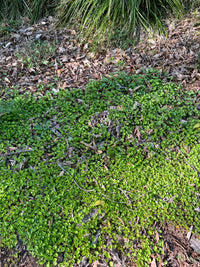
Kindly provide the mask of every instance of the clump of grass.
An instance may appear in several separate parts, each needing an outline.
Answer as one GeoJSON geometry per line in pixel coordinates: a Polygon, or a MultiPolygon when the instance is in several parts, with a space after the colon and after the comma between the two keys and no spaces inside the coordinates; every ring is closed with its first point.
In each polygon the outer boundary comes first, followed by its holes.
{"type": "MultiPolygon", "coordinates": [[[[195,126],[199,121],[199,113],[196,103],[196,94],[192,91],[186,92],[171,82],[163,82],[160,78],[160,73],[151,69],[141,75],[121,73],[112,75],[99,81],[89,82],[84,91],[77,89],[55,93],[51,92],[39,99],[31,95],[15,96],[14,108],[2,113],[0,124],[0,150],[5,155],[0,158],[0,235],[3,243],[11,247],[16,246],[18,237],[27,245],[31,253],[49,266],[55,266],[60,254],[64,255],[63,266],[70,266],[81,261],[84,255],[90,263],[103,254],[112,267],[111,249],[126,253],[140,266],[147,266],[151,261],[151,255],[161,255],[163,246],[162,237],[157,244],[155,238],[156,232],[153,226],[156,222],[162,223],[169,222],[186,227],[193,225],[196,232],[200,232],[199,223],[199,214],[194,210],[198,205],[197,191],[200,185],[198,174],[200,168],[198,159],[200,151],[199,139],[200,135],[199,128],[195,126]],[[107,244],[108,236],[112,242],[107,244]],[[10,148],[16,149],[10,153],[10,148]],[[137,243],[137,249],[133,246],[137,243]]],[[[1,107],[13,105],[13,102],[0,102],[1,107]]]]}
{"type": "Polygon", "coordinates": [[[44,17],[49,15],[53,15],[55,12],[57,6],[59,2],[59,0],[36,0],[32,1],[29,1],[31,10],[31,23],[33,23],[44,17]]]}
{"type": "Polygon", "coordinates": [[[12,1],[14,0],[0,0],[0,8],[1,6],[0,15],[0,21],[3,20],[17,20],[28,13],[29,9],[28,5],[27,5],[26,1],[18,0],[12,1]]]}
{"type": "Polygon", "coordinates": [[[0,21],[4,20],[4,21],[20,19],[20,18],[29,16],[31,23],[34,23],[40,19],[46,16],[55,14],[56,8],[59,2],[59,0],[29,0],[0,0],[0,4],[1,8],[0,13],[0,21]]]}
{"type": "Polygon", "coordinates": [[[58,25],[67,26],[65,25],[75,26],[79,33],[79,39],[82,41],[86,41],[89,37],[94,48],[98,48],[103,42],[105,46],[110,44],[123,46],[124,47],[132,45],[139,40],[140,30],[141,27],[148,29],[153,27],[161,31],[165,31],[165,26],[162,19],[172,14],[176,16],[182,15],[184,8],[187,10],[193,9],[193,5],[188,3],[192,1],[172,0],[155,0],[151,1],[131,0],[110,0],[94,1],[88,0],[84,1],[78,0],[32,0],[34,1],[26,0],[0,0],[0,4],[1,8],[0,13],[0,21],[6,21],[20,19],[23,17],[29,17],[31,23],[35,23],[40,19],[50,15],[56,16],[58,19],[58,25]]]}
{"type": "Polygon", "coordinates": [[[166,18],[166,14],[174,13],[179,16],[182,12],[182,2],[178,0],[174,1],[169,0],[165,1],[160,0],[158,1],[145,1],[137,0],[133,1],[131,0],[127,1],[123,0],[113,0],[109,1],[105,0],[100,1],[96,0],[94,1],[88,0],[84,1],[76,0],[62,0],[58,6],[58,25],[64,25],[71,23],[77,26],[80,22],[81,28],[81,32],[85,38],[90,37],[98,46],[98,42],[106,39],[107,43],[117,33],[118,38],[134,39],[133,37],[135,33],[139,33],[137,30],[141,27],[148,28],[153,25],[162,31],[164,28],[164,23],[162,22],[163,14],[166,18]]]}

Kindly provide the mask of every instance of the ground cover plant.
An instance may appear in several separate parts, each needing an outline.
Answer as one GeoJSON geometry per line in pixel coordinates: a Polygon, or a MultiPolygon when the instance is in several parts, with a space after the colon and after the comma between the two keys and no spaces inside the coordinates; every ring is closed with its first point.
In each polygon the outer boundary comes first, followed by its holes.
{"type": "Polygon", "coordinates": [[[22,50],[18,51],[17,56],[24,65],[31,69],[34,68],[39,68],[42,66],[50,64],[51,64],[49,60],[55,56],[55,52],[58,47],[55,42],[50,44],[50,43],[46,41],[41,41],[36,39],[35,42],[31,43],[27,43],[27,46],[22,50]]]}
{"type": "Polygon", "coordinates": [[[11,92],[9,99],[0,102],[0,209],[0,230],[1,242],[12,248],[21,240],[28,245],[28,250],[42,262],[52,267],[58,263],[62,266],[72,266],[84,257],[90,262],[105,255],[110,266],[114,266],[111,255],[115,250],[128,256],[140,266],[148,266],[153,255],[159,261],[163,246],[162,238],[156,238],[155,224],[169,222],[189,228],[192,224],[196,233],[200,233],[198,208],[199,204],[199,158],[200,152],[199,109],[196,92],[182,90],[179,86],[162,80],[158,71],[150,69],[139,74],[114,73],[100,81],[91,81],[84,90],[78,89],[51,91],[43,97],[29,94],[19,95],[16,89],[11,92]]]}

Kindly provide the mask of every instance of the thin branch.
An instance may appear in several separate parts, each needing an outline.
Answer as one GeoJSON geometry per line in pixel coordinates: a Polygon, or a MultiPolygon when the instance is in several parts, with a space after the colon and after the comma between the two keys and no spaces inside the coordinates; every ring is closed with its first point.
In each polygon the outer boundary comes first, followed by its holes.
{"type": "Polygon", "coordinates": [[[136,87],[132,90],[132,93],[136,92],[138,90],[143,86],[141,85],[140,85],[136,87]]]}
{"type": "Polygon", "coordinates": [[[90,148],[94,150],[96,150],[96,146],[92,146],[89,144],[83,141],[80,141],[81,144],[85,145],[85,146],[90,148]]]}
{"type": "MultiPolygon", "coordinates": [[[[76,179],[72,178],[73,181],[77,187],[83,191],[87,192],[91,192],[95,190],[94,189],[90,189],[90,190],[85,189],[80,186],[79,185],[75,180],[76,179]]],[[[61,163],[57,163],[57,164],[63,171],[71,176],[69,173],[69,172],[66,171],[60,164],[61,163]]]]}
{"type": "Polygon", "coordinates": [[[132,204],[132,203],[130,199],[127,195],[125,191],[123,189],[119,188],[120,191],[124,194],[128,201],[131,206],[132,204]]]}
{"type": "MultiPolygon", "coordinates": [[[[177,144],[176,148],[180,154],[184,157],[185,161],[185,163],[187,163],[196,173],[197,171],[197,175],[200,176],[200,172],[197,170],[199,169],[197,169],[192,165],[188,162],[187,157],[183,154],[181,150],[179,149],[178,144],[177,144]]],[[[160,153],[162,153],[166,156],[165,152],[161,150],[160,149],[160,153]]],[[[170,157],[169,159],[168,157],[167,159],[171,161],[170,157]]]]}
{"type": "Polygon", "coordinates": [[[104,194],[100,191],[100,194],[103,196],[108,200],[114,203],[121,204],[126,204],[126,205],[129,203],[125,202],[119,202],[111,199],[104,194]]]}
{"type": "Polygon", "coordinates": [[[0,157],[5,157],[14,155],[24,153],[30,152],[35,150],[34,149],[30,149],[28,150],[24,150],[13,152],[2,154],[0,154],[0,157]]]}
{"type": "Polygon", "coordinates": [[[191,263],[191,260],[189,258],[186,250],[182,245],[177,239],[174,239],[176,238],[172,235],[174,237],[173,241],[179,246],[181,247],[187,259],[187,261],[191,263]]]}
{"type": "MultiPolygon", "coordinates": [[[[121,202],[115,201],[106,196],[105,194],[100,191],[98,192],[102,195],[108,200],[115,203],[120,204],[129,204],[126,202],[121,202]]],[[[93,178],[93,179],[98,186],[99,186],[99,185],[95,178],[93,178]]]]}
{"type": "Polygon", "coordinates": [[[148,190],[148,191],[138,197],[135,201],[144,196],[148,193],[152,191],[150,190],[148,190]]]}

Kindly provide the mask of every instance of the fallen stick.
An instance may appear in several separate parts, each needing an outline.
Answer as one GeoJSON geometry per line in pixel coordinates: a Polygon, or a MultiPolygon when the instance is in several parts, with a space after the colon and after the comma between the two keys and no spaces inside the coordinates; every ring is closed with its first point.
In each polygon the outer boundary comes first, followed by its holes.
{"type": "Polygon", "coordinates": [[[85,145],[85,146],[90,148],[94,150],[96,150],[96,147],[89,144],[83,141],[80,141],[81,144],[85,145]]]}
{"type": "Polygon", "coordinates": [[[0,157],[5,157],[14,155],[28,152],[34,151],[34,149],[30,149],[28,150],[24,150],[13,152],[2,154],[0,154],[0,157]]]}

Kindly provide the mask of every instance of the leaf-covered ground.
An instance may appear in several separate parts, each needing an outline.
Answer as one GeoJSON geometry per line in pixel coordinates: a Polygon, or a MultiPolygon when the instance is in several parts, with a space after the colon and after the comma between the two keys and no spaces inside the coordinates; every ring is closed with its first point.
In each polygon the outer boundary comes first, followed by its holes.
{"type": "MultiPolygon", "coordinates": [[[[200,49],[199,22],[199,13],[195,12],[182,21],[167,21],[169,31],[167,38],[160,35],[155,35],[151,37],[141,31],[140,42],[136,46],[126,49],[122,49],[122,43],[115,49],[107,49],[100,47],[96,49],[99,53],[96,55],[90,51],[93,41],[84,44],[79,44],[76,39],[76,32],[70,29],[56,30],[54,26],[54,20],[52,17],[43,20],[39,23],[31,26],[26,21],[18,23],[14,22],[0,26],[0,59],[1,65],[0,74],[2,78],[0,83],[4,88],[13,86],[17,86],[20,92],[28,91],[43,95],[50,87],[55,89],[76,87],[83,88],[88,83],[89,79],[100,79],[111,72],[118,70],[124,70],[131,72],[135,70],[139,73],[142,67],[147,68],[152,67],[168,73],[173,77],[174,81],[180,82],[187,87],[193,87],[194,89],[199,87],[199,53],[200,49]]],[[[7,97],[5,96],[2,91],[2,97],[7,97]]]]}
{"type": "MultiPolygon", "coordinates": [[[[0,131],[1,149],[0,160],[1,176],[0,195],[1,201],[0,234],[3,244],[15,249],[16,255],[10,256],[11,264],[30,266],[36,264],[30,253],[46,266],[48,261],[50,266],[61,264],[70,266],[199,266],[199,173],[200,169],[199,158],[200,142],[199,109],[198,72],[198,31],[193,29],[194,20],[188,18],[176,27],[171,23],[169,27],[169,39],[147,39],[135,48],[126,50],[117,49],[105,52],[97,58],[88,49],[89,43],[82,47],[75,41],[75,31],[54,31],[50,18],[29,28],[26,23],[19,28],[5,26],[2,31],[1,52],[1,74],[0,131]],[[170,82],[170,75],[188,85],[186,90],[170,82]],[[141,69],[151,66],[158,68],[161,72],[141,69]],[[98,80],[107,75],[107,78],[88,83],[90,79],[98,80]],[[170,71],[168,77],[164,74],[166,70],[170,71]],[[189,91],[191,81],[193,90],[189,91]],[[188,48],[188,43],[194,40],[188,48]]],[[[1,250],[2,264],[10,264],[6,255],[8,251],[5,246],[1,250]]]]}

